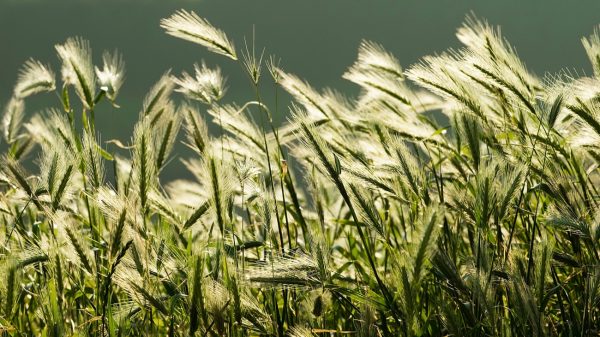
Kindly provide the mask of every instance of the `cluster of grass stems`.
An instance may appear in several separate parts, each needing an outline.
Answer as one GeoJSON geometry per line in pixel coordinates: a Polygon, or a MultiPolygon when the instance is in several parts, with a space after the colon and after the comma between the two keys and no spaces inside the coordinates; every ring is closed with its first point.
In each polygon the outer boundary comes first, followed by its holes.
{"type": "Polygon", "coordinates": [[[95,126],[95,108],[102,103],[115,105],[124,76],[124,64],[118,53],[104,53],[101,68],[93,65],[89,42],[75,37],[55,47],[61,62],[61,83],[47,65],[31,59],[23,66],[11,99],[5,106],[2,128],[6,149],[0,169],[0,334],[8,336],[449,336],[584,336],[600,334],[600,34],[596,32],[582,42],[595,70],[592,76],[575,76],[567,71],[540,78],[529,72],[497,29],[470,16],[456,33],[464,47],[424,58],[406,71],[382,46],[365,40],[360,46],[357,61],[342,76],[362,88],[359,96],[351,99],[331,89],[319,90],[280,68],[277,60],[246,46],[240,57],[226,34],[195,14],[181,10],[160,22],[168,34],[199,44],[241,65],[256,99],[241,105],[221,103],[226,88],[220,69],[201,63],[190,73],[163,75],[145,97],[130,141],[101,142],[95,126]],[[162,182],[160,172],[169,161],[181,128],[185,143],[196,155],[182,161],[195,180],[162,182]],[[30,95],[55,91],[58,106],[24,119],[25,101],[30,95]],[[295,99],[289,107],[279,106],[276,95],[283,89],[295,99]],[[285,126],[274,125],[272,116],[285,113],[291,116],[285,126]],[[261,100],[263,90],[274,90],[275,102],[261,100]],[[25,162],[34,155],[37,172],[27,172],[25,162]],[[209,123],[219,136],[209,134],[209,123]]]}

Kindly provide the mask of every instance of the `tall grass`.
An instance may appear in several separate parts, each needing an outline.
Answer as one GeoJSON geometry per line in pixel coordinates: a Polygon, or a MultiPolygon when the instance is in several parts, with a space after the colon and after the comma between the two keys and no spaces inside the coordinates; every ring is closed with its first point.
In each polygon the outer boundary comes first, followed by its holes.
{"type": "Polygon", "coordinates": [[[600,334],[600,189],[600,38],[597,31],[582,41],[595,71],[592,77],[574,77],[566,72],[540,78],[528,70],[496,28],[470,16],[456,34],[464,47],[429,57],[403,71],[397,59],[376,42],[362,41],[356,61],[343,76],[362,88],[359,97],[349,97],[330,89],[320,90],[280,68],[276,57],[256,55],[254,44],[238,55],[227,35],[194,13],[181,10],[160,22],[167,33],[205,47],[239,64],[256,99],[242,104],[224,104],[225,82],[219,68],[204,63],[194,66],[194,73],[164,74],[144,98],[131,140],[111,141],[130,154],[109,150],[95,127],[95,108],[101,104],[117,104],[124,77],[124,62],[117,52],[104,54],[102,67],[95,67],[89,42],[77,37],[55,47],[61,62],[61,82],[47,64],[31,59],[22,68],[11,100],[5,104],[2,131],[7,148],[0,171],[0,334],[8,336],[401,336],[535,336],[550,335],[583,336],[600,334]],[[195,156],[181,160],[195,179],[165,182],[160,176],[181,130],[195,156]],[[272,115],[286,110],[261,98],[269,84],[292,95],[289,124],[275,126],[272,115]],[[57,105],[38,115],[25,115],[25,102],[30,95],[57,92],[57,105]],[[39,165],[32,173],[24,168],[32,156],[39,165]],[[217,137],[209,132],[209,124],[219,129],[217,137]]]}

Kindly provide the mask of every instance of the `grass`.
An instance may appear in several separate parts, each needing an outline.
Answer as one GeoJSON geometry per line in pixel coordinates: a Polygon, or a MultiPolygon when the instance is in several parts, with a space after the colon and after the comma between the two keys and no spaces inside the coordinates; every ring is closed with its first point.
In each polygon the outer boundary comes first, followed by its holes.
{"type": "Polygon", "coordinates": [[[220,69],[203,63],[194,67],[194,73],[164,74],[145,97],[130,142],[111,141],[120,151],[109,151],[95,128],[95,106],[117,103],[124,76],[124,62],[118,53],[104,53],[102,67],[94,67],[89,41],[74,37],[55,47],[62,65],[60,82],[46,64],[30,59],[23,66],[11,100],[5,105],[2,129],[7,148],[0,171],[0,334],[8,336],[410,336],[587,336],[600,334],[600,218],[599,207],[600,159],[600,32],[582,40],[595,72],[592,77],[575,77],[566,72],[541,78],[529,72],[497,29],[470,16],[456,34],[464,47],[425,58],[404,71],[396,58],[375,42],[364,41],[359,47],[357,60],[342,77],[362,87],[359,97],[347,97],[331,89],[319,90],[280,68],[277,57],[256,54],[254,45],[239,54],[226,34],[192,12],[181,10],[160,22],[168,34],[196,43],[239,64],[256,99],[241,105],[221,103],[226,90],[220,69]],[[164,182],[160,171],[173,158],[171,151],[181,132],[195,156],[181,160],[196,179],[164,182]],[[25,102],[30,95],[56,92],[57,106],[25,119],[25,102]],[[263,100],[260,93],[268,85],[291,94],[295,100],[287,109],[263,100]],[[274,126],[271,115],[291,110],[289,124],[274,126]],[[27,173],[24,166],[33,157],[39,168],[27,173]],[[218,136],[210,134],[208,124],[218,127],[218,136]]]}

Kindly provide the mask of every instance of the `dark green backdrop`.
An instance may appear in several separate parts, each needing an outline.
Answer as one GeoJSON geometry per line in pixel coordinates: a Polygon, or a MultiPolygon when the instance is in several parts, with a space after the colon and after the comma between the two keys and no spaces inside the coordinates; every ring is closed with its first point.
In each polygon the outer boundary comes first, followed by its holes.
{"type": "MultiPolygon", "coordinates": [[[[405,68],[423,56],[459,46],[453,33],[470,11],[496,25],[502,26],[502,32],[515,47],[530,69],[540,75],[566,68],[581,74],[591,72],[580,42],[581,37],[589,34],[600,21],[600,1],[520,0],[476,1],[308,0],[289,1],[281,0],[191,0],[184,1],[148,0],[105,0],[101,1],[63,0],[0,0],[0,108],[9,98],[20,65],[30,56],[49,63],[58,74],[59,70],[53,46],[71,36],[78,35],[91,40],[96,62],[100,59],[101,50],[117,48],[123,53],[127,64],[127,79],[119,97],[120,109],[113,109],[107,105],[97,113],[97,122],[104,141],[113,138],[128,139],[145,91],[170,67],[177,74],[203,59],[210,65],[219,64],[228,78],[228,100],[243,100],[253,98],[247,82],[237,65],[225,58],[211,54],[201,47],[167,36],[159,26],[158,21],[180,8],[192,9],[225,31],[240,50],[244,36],[251,39],[254,24],[258,46],[282,58],[284,68],[303,77],[316,87],[332,86],[350,94],[356,94],[356,88],[340,78],[346,67],[353,63],[360,39],[368,39],[381,43],[398,57],[405,68]]],[[[28,114],[55,100],[47,96],[28,100],[28,114]]],[[[167,175],[178,175],[182,165],[173,163],[167,175]]]]}

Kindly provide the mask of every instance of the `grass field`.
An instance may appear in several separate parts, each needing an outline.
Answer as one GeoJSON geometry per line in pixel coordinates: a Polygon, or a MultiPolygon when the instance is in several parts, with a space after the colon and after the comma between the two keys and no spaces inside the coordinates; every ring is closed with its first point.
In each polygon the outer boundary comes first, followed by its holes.
{"type": "Polygon", "coordinates": [[[118,94],[124,78],[124,62],[118,53],[105,53],[100,64],[93,64],[89,42],[74,37],[55,47],[62,66],[58,77],[45,63],[30,59],[22,68],[11,99],[5,106],[2,129],[7,149],[0,166],[0,331],[3,336],[424,336],[588,336],[600,334],[600,53],[600,31],[581,40],[595,71],[590,78],[563,72],[541,78],[529,72],[497,28],[470,16],[456,34],[464,47],[424,58],[406,70],[380,45],[364,40],[358,48],[358,58],[342,76],[362,88],[357,98],[330,89],[320,90],[280,68],[279,60],[249,43],[237,48],[225,33],[194,13],[181,10],[159,22],[169,35],[193,42],[239,65],[256,100],[239,104],[222,104],[227,82],[217,65],[195,64],[192,73],[164,73],[140,104],[139,118],[130,140],[101,140],[102,131],[95,128],[95,106],[119,103],[118,94]],[[25,118],[25,102],[32,94],[56,93],[56,106],[25,118]],[[172,160],[181,160],[196,179],[168,181],[161,180],[161,169],[172,160]],[[192,158],[174,158],[170,151],[180,139],[196,153],[192,158]],[[288,107],[277,100],[283,89],[295,99],[288,107]],[[289,114],[289,123],[275,126],[272,115],[289,114]],[[264,102],[261,97],[265,92],[274,93],[275,102],[264,102]],[[32,160],[37,169],[26,170],[32,160]]]}

